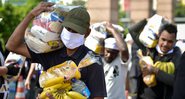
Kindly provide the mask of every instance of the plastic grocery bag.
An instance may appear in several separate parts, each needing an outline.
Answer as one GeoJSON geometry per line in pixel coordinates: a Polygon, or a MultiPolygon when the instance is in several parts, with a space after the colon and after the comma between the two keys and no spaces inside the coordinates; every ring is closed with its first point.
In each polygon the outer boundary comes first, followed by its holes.
{"type": "Polygon", "coordinates": [[[73,78],[80,79],[81,75],[79,71],[77,66],[76,65],[73,61],[69,60],[70,61],[65,61],[65,62],[56,66],[50,68],[46,71],[42,72],[42,73],[39,78],[39,83],[41,87],[44,87],[46,82],[48,82],[48,81],[58,77],[63,77],[63,81],[65,82],[68,81],[73,78]]]}
{"type": "MultiPolygon", "coordinates": [[[[137,56],[139,57],[139,64],[142,71],[144,69],[142,68],[147,68],[147,65],[149,65],[153,66],[154,63],[152,58],[149,56],[143,56],[141,49],[140,48],[137,52],[137,56]]],[[[149,87],[152,87],[156,85],[157,84],[156,79],[156,78],[155,74],[147,74],[149,75],[145,75],[143,78],[144,83],[149,87]]]]}
{"type": "MultiPolygon", "coordinates": [[[[112,34],[108,33],[105,26],[106,22],[101,22],[99,23],[95,23],[90,26],[91,30],[91,31],[90,35],[86,38],[85,42],[85,46],[86,46],[90,49],[99,54],[103,54],[103,45],[105,38],[106,38],[110,35],[112,34]]],[[[113,24],[113,27],[120,33],[124,31],[123,27],[119,26],[121,25],[113,24]]]]}
{"type": "Polygon", "coordinates": [[[43,12],[39,15],[35,17],[32,23],[32,24],[31,28],[26,30],[25,37],[25,41],[27,45],[33,52],[38,53],[45,53],[59,49],[63,47],[63,44],[61,40],[60,39],[60,35],[62,31],[62,27],[61,25],[64,20],[65,17],[70,10],[79,6],[65,6],[60,4],[56,4],[52,7],[54,7],[54,10],[50,12],[43,12]]]}
{"type": "Polygon", "coordinates": [[[7,80],[10,81],[16,81],[18,78],[24,65],[26,59],[27,58],[23,56],[12,52],[10,52],[7,57],[5,61],[5,66],[9,66],[8,65],[13,63],[17,63],[16,66],[20,68],[19,73],[15,76],[9,75],[7,74],[2,76],[7,80]]]}
{"type": "Polygon", "coordinates": [[[156,14],[150,18],[144,28],[139,37],[140,42],[144,44],[143,45],[149,48],[153,48],[157,45],[158,39],[158,35],[159,29],[162,24],[163,17],[159,15],[156,14]]]}

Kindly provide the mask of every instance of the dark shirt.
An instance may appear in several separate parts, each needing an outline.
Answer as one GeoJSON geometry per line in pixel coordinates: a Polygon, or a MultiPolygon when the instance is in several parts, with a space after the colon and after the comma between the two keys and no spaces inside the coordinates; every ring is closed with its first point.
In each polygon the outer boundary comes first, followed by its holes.
{"type": "Polygon", "coordinates": [[[78,67],[79,62],[84,58],[87,53],[92,52],[99,60],[91,65],[80,69],[81,75],[81,80],[85,82],[91,93],[91,94],[90,98],[97,97],[95,96],[100,96],[105,97],[106,95],[105,77],[104,76],[103,66],[101,58],[89,49],[83,45],[78,48],[78,49],[72,56],[68,56],[66,52],[66,47],[63,47],[63,48],[59,50],[46,53],[38,54],[35,53],[30,50],[29,50],[32,60],[32,62],[40,63],[43,67],[45,71],[51,67],[55,66],[64,62],[68,60],[71,60],[75,62],[78,67]]]}
{"type": "MultiPolygon", "coordinates": [[[[153,87],[147,87],[141,79],[140,84],[140,86],[143,86],[139,89],[139,93],[142,98],[143,99],[171,99],[171,98],[173,91],[174,75],[169,74],[164,72],[165,71],[159,70],[158,74],[156,74],[157,85],[153,87]],[[146,98],[147,97],[149,98],[146,98]]],[[[162,56],[158,55],[157,53],[158,53],[156,49],[154,48],[150,50],[150,55],[154,61],[154,62],[159,61],[166,62],[170,62],[170,61],[174,63],[175,64],[175,68],[177,68],[178,61],[181,55],[180,53],[180,49],[177,47],[175,47],[173,53],[162,56]]]]}
{"type": "MultiPolygon", "coordinates": [[[[138,99],[171,99],[173,91],[174,75],[169,74],[164,72],[165,71],[159,70],[158,74],[156,74],[157,85],[153,87],[148,87],[143,81],[142,75],[139,76],[138,81],[138,99]]],[[[134,41],[137,45],[143,52],[144,55],[150,55],[154,62],[159,61],[166,62],[170,62],[170,61],[174,63],[175,65],[175,69],[178,68],[177,66],[179,59],[181,55],[180,49],[178,47],[174,47],[174,52],[170,54],[167,54],[163,56],[160,56],[157,51],[156,48],[147,48],[140,42],[139,37],[140,34],[147,22],[146,19],[145,19],[130,27],[129,26],[129,31],[134,41]]]]}
{"type": "MultiPolygon", "coordinates": [[[[0,76],[0,89],[4,83],[4,79],[3,76],[0,76]]],[[[0,93],[0,99],[3,99],[4,95],[4,93],[0,93]]],[[[2,64],[1,63],[1,59],[0,60],[0,66],[4,65],[2,64]]],[[[0,57],[2,58],[4,57],[0,57]]]]}
{"type": "Polygon", "coordinates": [[[185,97],[185,90],[184,92],[185,88],[185,52],[183,52],[182,56],[179,63],[176,74],[175,73],[175,77],[174,90],[172,99],[184,99],[185,97]]]}

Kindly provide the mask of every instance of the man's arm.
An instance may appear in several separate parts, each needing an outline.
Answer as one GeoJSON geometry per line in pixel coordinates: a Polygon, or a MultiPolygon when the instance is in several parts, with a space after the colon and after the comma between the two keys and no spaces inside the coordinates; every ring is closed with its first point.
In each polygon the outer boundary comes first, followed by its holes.
{"type": "Polygon", "coordinates": [[[39,63],[31,63],[29,71],[25,81],[25,88],[29,90],[30,90],[30,87],[31,79],[35,71],[35,66],[39,63]]]}
{"type": "Polygon", "coordinates": [[[174,80],[174,75],[173,74],[169,74],[163,71],[159,70],[157,74],[156,75],[157,80],[158,80],[166,84],[166,85],[173,86],[174,80]]]}
{"type": "Polygon", "coordinates": [[[5,67],[0,67],[0,75],[3,75],[7,73],[8,71],[9,70],[5,67]]]}
{"type": "Polygon", "coordinates": [[[45,2],[41,2],[40,4],[31,11],[28,14],[21,22],[16,28],[13,33],[10,37],[6,45],[6,47],[9,51],[14,52],[16,53],[27,57],[30,58],[30,55],[28,50],[24,41],[25,30],[26,30],[29,24],[35,16],[39,15],[41,12],[46,11],[50,11],[52,10],[51,5],[52,7],[53,3],[45,2]]]}
{"type": "Polygon", "coordinates": [[[173,86],[174,80],[174,75],[173,74],[169,74],[161,70],[158,70],[160,69],[153,67],[155,66],[148,65],[146,69],[143,70],[143,72],[143,74],[146,75],[149,73],[150,74],[155,74],[156,75],[156,79],[161,82],[162,82],[167,85],[172,86],[173,86]],[[144,73],[144,72],[148,72],[146,73],[144,73]]]}
{"type": "Polygon", "coordinates": [[[106,23],[106,29],[110,32],[111,32],[113,36],[116,40],[116,43],[118,47],[120,52],[121,52],[121,58],[123,62],[126,62],[129,58],[129,54],[126,42],[125,41],[121,35],[115,30],[111,23],[106,23]]]}
{"type": "Polygon", "coordinates": [[[147,51],[145,46],[140,42],[139,37],[141,32],[144,28],[147,23],[147,19],[144,19],[140,21],[128,28],[130,35],[131,33],[132,38],[139,48],[143,50],[142,51],[146,52],[147,51]]]}

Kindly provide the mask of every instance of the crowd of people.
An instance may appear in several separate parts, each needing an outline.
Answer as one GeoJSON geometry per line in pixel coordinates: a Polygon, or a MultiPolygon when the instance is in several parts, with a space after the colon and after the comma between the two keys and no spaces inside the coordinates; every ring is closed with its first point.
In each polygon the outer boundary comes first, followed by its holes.
{"type": "MultiPolygon", "coordinates": [[[[27,70],[25,80],[25,87],[29,92],[30,90],[29,94],[33,94],[30,99],[36,98],[40,98],[40,94],[43,90],[39,84],[39,76],[42,72],[40,71],[45,71],[52,67],[60,65],[65,62],[71,60],[78,66],[83,59],[88,55],[95,59],[96,61],[89,65],[79,69],[81,76],[80,80],[82,80],[87,86],[90,91],[90,99],[159,99],[183,99],[185,96],[185,92],[183,91],[184,85],[183,81],[185,81],[184,74],[183,60],[185,55],[176,45],[177,26],[174,24],[169,22],[165,22],[165,24],[161,25],[159,31],[157,39],[158,41],[155,47],[151,48],[146,47],[139,39],[139,36],[147,23],[147,19],[144,19],[128,28],[129,32],[126,38],[109,22],[105,22],[104,26],[106,30],[109,35],[103,40],[101,54],[95,52],[90,49],[84,45],[85,39],[90,35],[88,34],[93,33],[90,27],[90,15],[84,7],[78,7],[70,10],[62,23],[63,29],[60,36],[60,38],[65,46],[57,50],[46,53],[36,53],[29,48],[24,41],[25,32],[29,25],[33,19],[44,11],[52,11],[54,3],[44,2],[40,2],[34,9],[30,11],[16,28],[10,37],[6,45],[6,49],[10,51],[24,56],[28,59],[30,64],[26,67],[30,69],[27,70]],[[149,64],[148,65],[146,61],[145,67],[140,67],[140,59],[136,50],[141,49],[143,56],[150,56],[154,63],[153,65],[149,64]],[[156,63],[161,64],[163,63],[167,64],[171,63],[174,67],[174,72],[170,73],[158,67],[153,66],[156,63]],[[154,75],[155,84],[150,85],[144,81],[144,77],[148,75],[154,75]],[[32,81],[35,72],[36,77],[32,81]]],[[[19,67],[15,67],[16,63],[13,63],[7,66],[3,66],[2,62],[0,69],[0,75],[15,75],[19,72],[19,67]]],[[[46,93],[46,96],[50,99],[54,99],[53,93],[46,93]]],[[[164,68],[168,68],[166,64],[164,68]]],[[[25,72],[21,74],[24,75],[25,72]]]]}

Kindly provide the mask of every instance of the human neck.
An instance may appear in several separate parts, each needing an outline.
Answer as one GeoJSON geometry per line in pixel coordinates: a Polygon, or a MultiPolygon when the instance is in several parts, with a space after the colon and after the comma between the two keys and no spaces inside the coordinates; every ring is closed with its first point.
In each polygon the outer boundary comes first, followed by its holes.
{"type": "Polygon", "coordinates": [[[67,55],[70,56],[74,54],[77,50],[79,48],[72,49],[68,49],[67,47],[67,55]]]}
{"type": "Polygon", "coordinates": [[[174,49],[172,49],[165,53],[161,51],[159,45],[157,45],[156,48],[157,52],[161,55],[163,55],[173,53],[174,49]]]}

